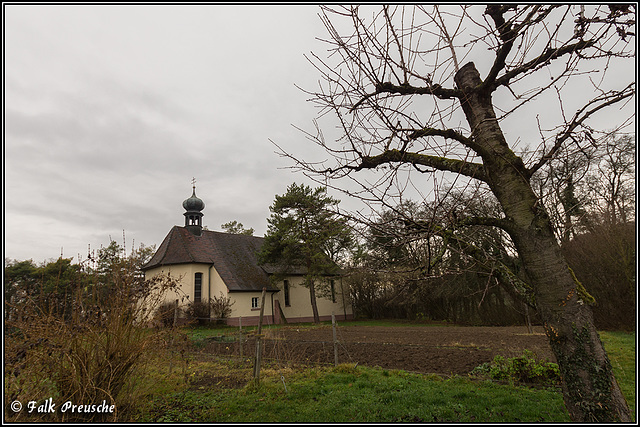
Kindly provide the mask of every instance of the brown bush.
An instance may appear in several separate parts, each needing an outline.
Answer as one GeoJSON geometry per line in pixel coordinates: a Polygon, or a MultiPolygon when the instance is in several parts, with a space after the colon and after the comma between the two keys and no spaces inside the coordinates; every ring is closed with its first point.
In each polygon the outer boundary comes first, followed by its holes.
{"type": "Polygon", "coordinates": [[[195,301],[188,304],[185,310],[186,315],[189,320],[197,322],[199,324],[205,324],[213,322],[218,323],[223,323],[226,318],[231,314],[233,302],[231,302],[230,298],[222,294],[218,297],[214,296],[207,301],[195,301]]]}
{"type": "Polygon", "coordinates": [[[44,310],[42,302],[29,297],[23,298],[12,307],[17,316],[5,323],[5,408],[16,400],[24,403],[35,400],[39,404],[48,399],[57,403],[57,411],[51,414],[29,414],[26,409],[20,412],[7,411],[7,421],[117,421],[119,412],[127,407],[126,389],[130,392],[135,385],[131,381],[151,349],[159,347],[154,345],[157,335],[154,330],[146,327],[166,291],[177,287],[177,282],[161,275],[147,282],[129,270],[127,263],[118,263],[117,273],[106,282],[103,276],[96,276],[93,287],[101,292],[92,292],[89,287],[78,290],[73,301],[73,312],[71,316],[63,316],[56,310],[44,310]],[[115,412],[62,412],[59,407],[67,401],[77,405],[98,405],[105,401],[107,406],[114,405],[115,412]]]}

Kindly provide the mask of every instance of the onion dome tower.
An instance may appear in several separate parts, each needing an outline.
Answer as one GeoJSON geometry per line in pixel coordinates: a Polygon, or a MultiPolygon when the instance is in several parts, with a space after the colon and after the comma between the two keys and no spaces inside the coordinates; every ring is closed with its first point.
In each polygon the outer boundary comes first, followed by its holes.
{"type": "Polygon", "coordinates": [[[191,197],[183,201],[183,208],[187,211],[184,213],[185,219],[185,227],[193,234],[199,236],[202,234],[202,218],[204,214],[201,212],[205,206],[204,202],[196,196],[195,189],[195,181],[193,187],[193,193],[191,197]]]}

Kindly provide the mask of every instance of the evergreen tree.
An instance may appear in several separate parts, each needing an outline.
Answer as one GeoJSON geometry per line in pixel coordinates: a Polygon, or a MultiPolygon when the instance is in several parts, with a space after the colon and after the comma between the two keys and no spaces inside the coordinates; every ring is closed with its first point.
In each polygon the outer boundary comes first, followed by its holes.
{"type": "Polygon", "coordinates": [[[268,228],[263,247],[259,255],[260,263],[274,265],[277,272],[274,278],[278,281],[284,276],[300,269],[304,272],[304,284],[309,290],[315,324],[320,321],[316,302],[316,286],[322,283],[319,279],[325,276],[339,274],[339,268],[335,261],[338,254],[351,243],[351,235],[345,219],[337,215],[334,209],[340,202],[327,195],[325,186],[314,189],[308,186],[293,183],[282,196],[276,195],[274,203],[269,209],[272,213],[268,221],[268,228]]]}

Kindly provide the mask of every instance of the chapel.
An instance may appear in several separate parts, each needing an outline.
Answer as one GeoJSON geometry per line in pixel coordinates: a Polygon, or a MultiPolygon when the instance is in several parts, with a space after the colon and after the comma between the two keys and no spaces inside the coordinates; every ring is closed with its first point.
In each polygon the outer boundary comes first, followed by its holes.
{"type": "MultiPolygon", "coordinates": [[[[203,225],[205,203],[197,197],[194,184],[192,195],[181,203],[184,210],[184,226],[173,226],[168,233],[149,262],[142,267],[147,279],[159,274],[167,274],[180,279],[180,292],[167,295],[166,302],[177,301],[182,313],[187,313],[188,303],[205,303],[215,297],[228,297],[231,303],[231,314],[223,319],[213,319],[214,314],[210,313],[211,320],[220,320],[229,325],[254,325],[258,323],[263,289],[267,290],[263,312],[263,324],[313,322],[313,316],[308,288],[303,285],[304,268],[289,268],[284,279],[275,280],[275,267],[258,264],[258,253],[264,241],[262,237],[207,230],[203,225]]],[[[348,293],[340,275],[329,275],[323,278],[327,296],[317,296],[316,301],[321,321],[330,320],[333,313],[338,320],[353,319],[353,312],[348,300],[348,293]]]]}

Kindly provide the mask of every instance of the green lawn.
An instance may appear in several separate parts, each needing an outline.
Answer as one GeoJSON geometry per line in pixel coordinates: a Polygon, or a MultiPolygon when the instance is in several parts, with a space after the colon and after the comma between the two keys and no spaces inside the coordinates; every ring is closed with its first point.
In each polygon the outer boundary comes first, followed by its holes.
{"type": "Polygon", "coordinates": [[[242,389],[230,390],[184,391],[158,399],[134,421],[159,422],[397,422],[548,422],[569,421],[561,396],[557,391],[494,384],[490,382],[476,382],[460,377],[445,379],[436,376],[413,374],[404,372],[342,365],[336,368],[318,368],[286,373],[281,376],[275,370],[267,373],[259,387],[251,386],[242,389]]]}
{"type": "Polygon", "coordinates": [[[636,337],[635,333],[619,332],[600,332],[600,336],[611,362],[614,372],[622,391],[626,398],[635,420],[636,403],[636,337]]]}

